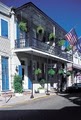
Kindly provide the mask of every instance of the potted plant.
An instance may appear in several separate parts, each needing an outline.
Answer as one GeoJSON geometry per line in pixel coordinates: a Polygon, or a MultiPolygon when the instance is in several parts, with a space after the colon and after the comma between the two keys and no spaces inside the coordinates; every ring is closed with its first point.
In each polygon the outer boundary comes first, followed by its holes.
{"type": "Polygon", "coordinates": [[[61,67],[61,69],[59,69],[58,74],[62,75],[63,73],[64,75],[64,71],[61,67]]]}
{"type": "Polygon", "coordinates": [[[37,33],[40,34],[44,34],[44,28],[42,26],[38,26],[37,29],[37,33]]]}
{"type": "Polygon", "coordinates": [[[40,68],[39,68],[35,70],[35,75],[41,74],[42,72],[40,68]]]}
{"type": "Polygon", "coordinates": [[[19,24],[20,31],[21,29],[23,32],[27,32],[27,26],[25,22],[21,21],[19,24]]]}
{"type": "Polygon", "coordinates": [[[34,74],[35,74],[37,79],[39,80],[39,77],[41,77],[42,70],[40,68],[36,68],[38,69],[35,69],[34,74]]]}
{"type": "Polygon", "coordinates": [[[49,35],[49,39],[50,41],[54,41],[55,40],[55,36],[54,33],[50,33],[49,35]]]}
{"type": "Polygon", "coordinates": [[[41,79],[40,82],[40,84],[44,89],[45,79],[41,79]]]}
{"type": "Polygon", "coordinates": [[[71,47],[70,45],[66,47],[65,50],[65,51],[69,51],[72,50],[72,45],[71,47]]]}
{"type": "Polygon", "coordinates": [[[49,68],[48,74],[52,76],[56,73],[55,72],[52,68],[50,70],[49,68]]]}
{"type": "Polygon", "coordinates": [[[65,40],[60,40],[59,42],[58,40],[58,45],[61,46],[63,46],[65,42],[65,40]]]}
{"type": "Polygon", "coordinates": [[[69,71],[67,71],[66,74],[68,77],[71,76],[71,72],[69,71]]]}
{"type": "Polygon", "coordinates": [[[40,83],[41,87],[38,88],[39,93],[45,93],[44,85],[45,83],[45,79],[41,79],[39,83],[40,83]]]}
{"type": "MultiPolygon", "coordinates": [[[[22,79],[19,75],[15,75],[14,78],[14,87],[15,93],[17,93],[18,96],[20,96],[23,91],[22,83],[22,79]]],[[[15,94],[15,95],[16,95],[17,94],[15,94]]]]}

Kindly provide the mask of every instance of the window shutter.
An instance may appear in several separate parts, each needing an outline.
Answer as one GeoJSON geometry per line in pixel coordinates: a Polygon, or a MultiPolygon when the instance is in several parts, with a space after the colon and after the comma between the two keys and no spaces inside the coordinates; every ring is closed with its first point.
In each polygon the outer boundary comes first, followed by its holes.
{"type": "Polygon", "coordinates": [[[19,73],[19,76],[23,77],[22,76],[22,65],[20,65],[18,66],[19,70],[18,68],[19,73]]]}
{"type": "Polygon", "coordinates": [[[2,89],[3,91],[6,90],[4,91],[9,90],[9,78],[8,65],[8,58],[4,57],[2,57],[2,89]]]}
{"type": "Polygon", "coordinates": [[[8,22],[2,19],[1,20],[1,36],[8,37],[8,22]]]}

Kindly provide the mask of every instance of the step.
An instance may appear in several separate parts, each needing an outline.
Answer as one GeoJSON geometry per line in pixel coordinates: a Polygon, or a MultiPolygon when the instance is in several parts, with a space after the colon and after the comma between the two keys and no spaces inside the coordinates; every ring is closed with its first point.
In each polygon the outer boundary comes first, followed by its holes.
{"type": "Polygon", "coordinates": [[[5,92],[1,92],[1,96],[6,97],[10,97],[16,95],[11,91],[7,91],[5,92]]]}

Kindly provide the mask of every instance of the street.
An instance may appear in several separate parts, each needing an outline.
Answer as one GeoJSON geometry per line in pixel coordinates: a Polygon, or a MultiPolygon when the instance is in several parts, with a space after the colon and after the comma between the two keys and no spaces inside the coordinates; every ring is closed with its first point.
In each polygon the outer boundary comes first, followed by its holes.
{"type": "Polygon", "coordinates": [[[73,93],[71,94],[60,94],[52,96],[50,96],[43,98],[31,101],[29,103],[25,103],[20,105],[16,105],[11,107],[4,108],[0,108],[0,120],[12,120],[10,119],[19,120],[26,120],[28,118],[33,120],[34,118],[37,119],[42,120],[42,119],[46,120],[51,118],[49,117],[52,117],[52,119],[60,120],[58,119],[66,120],[64,119],[69,120],[71,119],[76,120],[81,120],[81,93],[77,93],[73,94],[73,93]]]}

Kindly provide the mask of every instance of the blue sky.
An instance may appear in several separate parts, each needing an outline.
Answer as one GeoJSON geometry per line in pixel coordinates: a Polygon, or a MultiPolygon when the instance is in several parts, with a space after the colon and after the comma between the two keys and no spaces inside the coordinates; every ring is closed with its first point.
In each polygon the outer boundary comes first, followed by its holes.
{"type": "MultiPolygon", "coordinates": [[[[32,2],[44,12],[50,17],[54,20],[67,31],[69,32],[70,29],[74,27],[75,27],[76,32],[79,38],[80,35],[81,37],[81,1],[79,0],[31,0],[31,2],[32,2]]],[[[30,0],[0,0],[0,1],[9,6],[13,6],[17,7],[22,5],[28,2],[30,2],[30,0]]]]}

